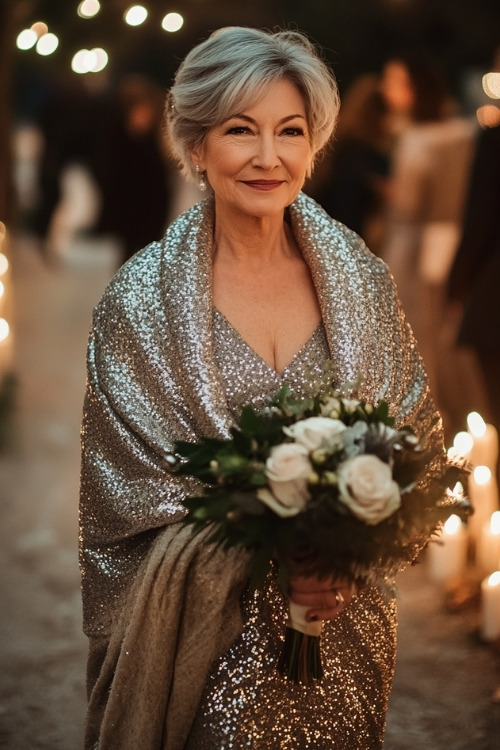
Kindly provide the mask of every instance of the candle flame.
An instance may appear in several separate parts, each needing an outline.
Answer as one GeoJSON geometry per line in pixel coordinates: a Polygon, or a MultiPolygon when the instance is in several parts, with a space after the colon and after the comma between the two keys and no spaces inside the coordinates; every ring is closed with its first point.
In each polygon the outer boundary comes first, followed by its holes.
{"type": "Polygon", "coordinates": [[[479,485],[486,485],[491,479],[491,470],[486,465],[481,465],[474,468],[473,475],[474,481],[479,485]]]}
{"type": "Polygon", "coordinates": [[[464,431],[462,431],[456,434],[453,442],[453,446],[460,456],[464,457],[470,452],[473,446],[473,438],[471,434],[464,431]]]}
{"type": "Polygon", "coordinates": [[[3,275],[8,270],[9,266],[9,262],[6,256],[2,253],[0,253],[0,275],[3,275]]]}
{"type": "Polygon", "coordinates": [[[5,340],[9,336],[10,330],[9,324],[8,323],[4,318],[0,318],[0,342],[5,340]]]}
{"type": "Polygon", "coordinates": [[[500,511],[496,511],[491,515],[490,524],[490,529],[492,534],[496,535],[500,535],[500,511]]]}
{"type": "Polygon", "coordinates": [[[481,415],[477,412],[471,412],[467,417],[467,423],[470,431],[475,438],[483,437],[486,432],[486,424],[484,420],[481,415]]]}
{"type": "Polygon", "coordinates": [[[500,585],[500,571],[496,571],[490,575],[488,579],[488,585],[492,586],[496,586],[500,585]]]}
{"type": "Polygon", "coordinates": [[[462,523],[460,517],[454,514],[452,514],[447,520],[444,525],[444,532],[449,535],[453,535],[457,533],[460,529],[462,523]]]}

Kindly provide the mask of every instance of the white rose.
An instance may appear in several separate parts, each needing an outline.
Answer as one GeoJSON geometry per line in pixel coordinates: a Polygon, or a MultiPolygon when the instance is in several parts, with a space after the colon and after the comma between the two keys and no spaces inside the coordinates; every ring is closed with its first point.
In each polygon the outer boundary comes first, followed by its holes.
{"type": "Polygon", "coordinates": [[[277,445],[271,449],[271,453],[266,462],[266,473],[272,494],[266,494],[266,490],[259,490],[258,497],[276,512],[282,515],[294,515],[303,509],[309,498],[307,487],[307,478],[312,472],[312,467],[308,457],[308,451],[304,446],[297,443],[277,445]],[[283,508],[294,511],[291,513],[280,513],[279,508],[273,506],[276,500],[283,508]]]}
{"type": "Polygon", "coordinates": [[[308,451],[304,446],[297,443],[283,443],[272,448],[269,456],[266,462],[266,474],[271,481],[282,482],[306,477],[313,470],[308,458],[308,451]]]}
{"type": "Polygon", "coordinates": [[[341,445],[340,433],[347,428],[341,420],[322,417],[312,417],[300,421],[288,427],[284,427],[283,430],[288,436],[293,438],[297,443],[303,446],[309,451],[313,451],[321,446],[327,444],[332,447],[335,445],[341,445]]]}
{"type": "Polygon", "coordinates": [[[400,505],[400,492],[397,483],[393,480],[390,466],[373,455],[362,455],[347,460],[338,467],[338,475],[339,497],[356,517],[368,524],[375,525],[393,514],[400,505]]]}
{"type": "Polygon", "coordinates": [[[281,496],[282,500],[275,495],[275,486],[272,493],[268,488],[260,488],[257,492],[258,499],[269,507],[274,512],[281,517],[291,517],[296,515],[302,511],[306,504],[309,498],[306,488],[306,481],[295,480],[295,481],[280,483],[278,491],[281,496]]]}

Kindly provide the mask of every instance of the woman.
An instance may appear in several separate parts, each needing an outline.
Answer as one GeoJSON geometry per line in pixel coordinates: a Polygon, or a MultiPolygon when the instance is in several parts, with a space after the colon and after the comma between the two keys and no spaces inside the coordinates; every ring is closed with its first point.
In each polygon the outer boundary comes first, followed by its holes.
{"type": "Polygon", "coordinates": [[[454,321],[445,302],[445,281],[456,250],[476,129],[473,120],[451,115],[451,102],[440,66],[432,60],[413,56],[387,63],[383,79],[383,91],[395,115],[405,112],[408,119],[397,140],[392,157],[390,196],[387,207],[386,234],[381,254],[394,277],[407,318],[418,341],[433,394],[445,423],[446,433],[450,438],[460,429],[466,414],[473,409],[478,393],[474,362],[452,344],[454,321]]]}
{"type": "Polygon", "coordinates": [[[350,582],[294,577],[288,593],[293,600],[308,607],[308,618],[326,620],[322,643],[325,677],[311,688],[290,682],[276,670],[286,622],[287,598],[273,575],[255,595],[247,591],[246,557],[215,550],[182,524],[182,498],[197,486],[170,473],[168,457],[176,440],[198,440],[201,436],[226,437],[245,403],[262,406],[286,381],[298,397],[311,391],[327,359],[335,360],[340,383],[364,373],[363,397],[388,400],[399,422],[413,422],[419,432],[428,429],[435,414],[415,344],[403,317],[387,270],[352,232],[331,218],[300,190],[317,154],[330,138],[338,108],[337,88],[329,70],[303,35],[292,32],[268,33],[246,28],[226,28],[193,49],[179,69],[168,102],[168,130],[172,147],[186,174],[197,177],[212,195],[172,223],[162,243],[153,243],[124,266],[111,283],[95,313],[88,358],[88,387],[84,414],[81,508],[81,547],[85,629],[90,638],[87,748],[256,748],[381,748],[394,661],[396,606],[375,587],[362,590],[351,600],[350,582]]]}

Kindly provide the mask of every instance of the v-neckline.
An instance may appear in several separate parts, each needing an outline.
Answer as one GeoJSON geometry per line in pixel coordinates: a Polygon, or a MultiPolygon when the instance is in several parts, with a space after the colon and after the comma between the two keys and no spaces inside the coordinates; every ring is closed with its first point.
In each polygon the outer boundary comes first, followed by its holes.
{"type": "Polygon", "coordinates": [[[227,327],[229,327],[246,348],[276,376],[282,380],[286,373],[309,345],[323,325],[322,319],[305,342],[293,356],[289,363],[285,367],[282,372],[280,372],[262,357],[244,338],[238,330],[218,308],[214,307],[213,308],[214,313],[221,318],[227,327]]]}

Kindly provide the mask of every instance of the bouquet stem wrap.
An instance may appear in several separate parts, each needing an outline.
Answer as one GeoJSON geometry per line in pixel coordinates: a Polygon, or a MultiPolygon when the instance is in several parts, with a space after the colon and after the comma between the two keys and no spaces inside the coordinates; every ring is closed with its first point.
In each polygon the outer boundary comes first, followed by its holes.
{"type": "Polygon", "coordinates": [[[314,679],[321,679],[323,673],[321,661],[320,644],[323,621],[306,621],[306,613],[310,607],[297,604],[290,600],[288,620],[285,635],[285,641],[278,665],[278,670],[292,680],[309,686],[314,679]]]}

